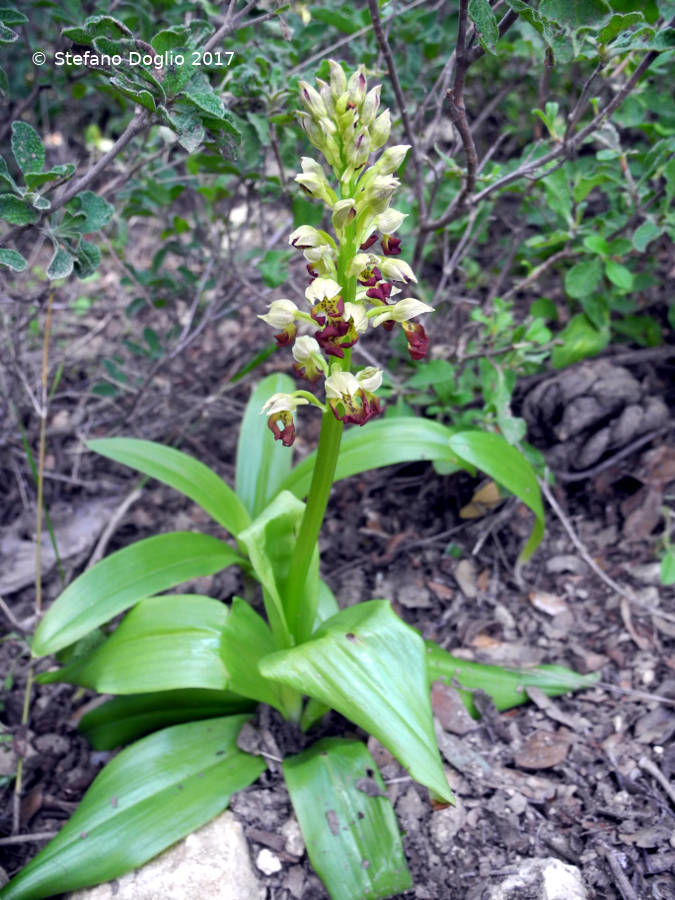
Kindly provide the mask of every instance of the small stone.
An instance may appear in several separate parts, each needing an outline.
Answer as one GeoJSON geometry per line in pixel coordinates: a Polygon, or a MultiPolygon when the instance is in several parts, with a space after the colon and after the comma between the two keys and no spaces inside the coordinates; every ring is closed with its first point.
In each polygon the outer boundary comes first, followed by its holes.
{"type": "Polygon", "coordinates": [[[291,818],[281,827],[281,833],[285,840],[285,848],[288,853],[299,858],[303,855],[305,848],[304,840],[302,834],[299,824],[295,818],[291,818]]]}
{"type": "Polygon", "coordinates": [[[454,576],[463,594],[469,599],[475,599],[478,592],[475,568],[473,561],[469,559],[463,559],[457,565],[455,571],[454,576]]]}
{"type": "Polygon", "coordinates": [[[485,896],[485,900],[522,900],[526,897],[530,900],[588,900],[588,895],[579,870],[576,866],[566,864],[554,857],[539,859],[527,859],[522,861],[517,872],[503,880],[500,884],[492,886],[485,896]]]}
{"type": "Polygon", "coordinates": [[[281,871],[282,867],[282,863],[278,856],[271,851],[265,848],[260,851],[256,858],[256,865],[260,871],[269,876],[281,871]]]}
{"type": "Polygon", "coordinates": [[[286,876],[285,885],[287,889],[295,900],[302,900],[304,893],[304,884],[305,880],[303,867],[300,865],[295,865],[290,868],[286,876]]]}
{"type": "Polygon", "coordinates": [[[443,808],[434,811],[431,818],[430,829],[432,840],[439,850],[447,850],[451,845],[452,840],[463,827],[466,820],[466,810],[460,799],[456,797],[456,805],[443,808]]]}
{"type": "Polygon", "coordinates": [[[42,753],[57,756],[63,756],[70,750],[70,743],[64,736],[52,733],[48,733],[39,736],[33,742],[36,749],[42,753]]]}
{"type": "Polygon", "coordinates": [[[184,900],[188,898],[208,898],[212,900],[262,900],[267,895],[251,865],[247,844],[241,824],[231,812],[226,811],[143,866],[113,881],[71,894],[69,900],[184,900]]]}
{"type": "Polygon", "coordinates": [[[432,602],[430,592],[425,586],[414,584],[407,584],[398,589],[397,596],[398,601],[403,607],[412,609],[419,608],[427,608],[431,606],[432,602]]]}

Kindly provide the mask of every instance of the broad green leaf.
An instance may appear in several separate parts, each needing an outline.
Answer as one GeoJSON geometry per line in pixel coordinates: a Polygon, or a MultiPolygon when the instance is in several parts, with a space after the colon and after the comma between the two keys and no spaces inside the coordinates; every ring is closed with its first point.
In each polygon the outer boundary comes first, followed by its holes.
{"type": "Polygon", "coordinates": [[[7,28],[4,24],[0,23],[0,43],[12,43],[18,39],[18,33],[9,28],[7,28]]]}
{"type": "Polygon", "coordinates": [[[112,554],[76,578],[56,600],[36,630],[33,642],[33,654],[40,656],[55,652],[67,646],[144,598],[154,595],[196,577],[212,574],[230,565],[244,562],[230,546],[212,537],[192,532],[172,532],[142,540],[112,554]]]}
{"type": "Polygon", "coordinates": [[[228,687],[228,674],[220,654],[221,633],[227,617],[227,607],[221,602],[205,595],[171,595],[152,597],[141,601],[131,610],[109,638],[89,655],[57,671],[38,676],[41,683],[58,681],[76,684],[109,694],[131,694],[194,688],[222,690],[228,687]]]}
{"type": "Polygon", "coordinates": [[[76,195],[68,205],[68,210],[79,217],[73,227],[78,234],[88,234],[104,227],[110,220],[114,212],[114,207],[101,197],[91,191],[85,191],[76,195]],[[84,219],[79,218],[83,213],[84,219]]]}
{"type": "Polygon", "coordinates": [[[454,801],[445,777],[433,729],[425,648],[421,636],[396,616],[386,600],[374,600],[343,610],[322,624],[309,641],[293,648],[275,653],[259,663],[261,672],[333,708],[372,734],[391,751],[409,771],[410,775],[446,801],[454,801]]]}
{"type": "Polygon", "coordinates": [[[69,27],[62,30],[62,36],[68,38],[76,43],[86,45],[91,43],[94,38],[105,37],[113,39],[131,36],[131,31],[123,22],[110,16],[102,15],[96,15],[87,18],[81,26],[69,27]]]}
{"type": "Polygon", "coordinates": [[[86,443],[89,449],[116,461],[129,466],[166,484],[188,497],[200,506],[220,525],[235,536],[250,524],[251,519],[239,498],[219,476],[208,467],[182,451],[154,442],[129,438],[94,439],[86,443]]]}
{"type": "Polygon", "coordinates": [[[609,328],[600,330],[596,329],[584,313],[574,316],[563,330],[557,336],[564,344],[554,347],[552,355],[552,363],[555,368],[561,368],[596,354],[605,348],[609,342],[609,328]]]}
{"type": "Polygon", "coordinates": [[[234,597],[231,608],[227,613],[221,632],[220,654],[228,677],[228,688],[239,695],[269,704],[284,712],[283,700],[277,683],[263,677],[260,673],[258,664],[261,659],[277,650],[272,633],[264,620],[249,604],[239,597],[234,597]]]}
{"type": "Polygon", "coordinates": [[[304,511],[304,504],[287,491],[282,491],[239,537],[240,544],[246,549],[254,571],[263,588],[263,597],[269,622],[278,647],[290,646],[292,633],[300,640],[309,636],[315,618],[318,601],[318,548],[316,548],[306,581],[304,601],[298,605],[303,615],[302,621],[298,623],[287,622],[283,601],[285,584],[288,577],[290,563],[304,511]]]}
{"type": "Polygon", "coordinates": [[[72,273],[74,265],[74,257],[63,247],[55,247],[54,253],[47,269],[47,277],[51,280],[56,280],[67,277],[72,273]]]}
{"type": "Polygon", "coordinates": [[[76,811],[62,830],[0,893],[1,900],[37,900],[113,879],[137,867],[219,814],[227,807],[231,795],[252,783],[266,767],[263,761],[238,750],[235,739],[248,716],[233,716],[177,725],[144,738],[121,752],[96,778],[76,811]]]}
{"type": "Polygon", "coordinates": [[[15,7],[7,5],[0,8],[0,22],[6,25],[15,25],[27,23],[29,21],[27,17],[15,7]]]}
{"type": "Polygon", "coordinates": [[[565,289],[569,297],[577,299],[590,295],[596,290],[602,278],[602,266],[600,260],[595,258],[578,263],[566,272],[565,277],[565,289]]]}
{"type": "Polygon", "coordinates": [[[45,159],[45,149],[40,137],[33,127],[24,121],[14,121],[12,125],[12,134],[11,141],[12,151],[17,164],[23,173],[43,172],[45,159]]]}
{"type": "Polygon", "coordinates": [[[597,39],[600,44],[607,44],[620,33],[626,30],[638,22],[644,20],[644,15],[640,10],[623,14],[619,13],[614,13],[606,24],[600,30],[597,34],[597,39]]]}
{"type": "Polygon", "coordinates": [[[222,99],[216,94],[211,85],[208,78],[204,72],[197,70],[189,81],[182,90],[182,96],[187,99],[201,110],[214,118],[219,118],[223,116],[225,111],[222,99]]]}
{"type": "Polygon", "coordinates": [[[519,562],[526,562],[531,556],[543,537],[545,526],[545,517],[539,487],[534,469],[519,450],[509,444],[499,435],[476,431],[458,433],[452,436],[449,442],[452,449],[460,458],[483,471],[514,494],[535,513],[536,519],[532,533],[519,557],[519,562]]]}
{"type": "Polygon", "coordinates": [[[469,713],[476,718],[480,716],[473,700],[472,691],[481,690],[489,695],[498,709],[503,710],[528,702],[526,687],[537,687],[550,696],[555,696],[594,685],[599,680],[601,672],[581,675],[561,666],[545,665],[529,669],[507,669],[492,665],[485,665],[468,661],[452,655],[431,641],[426,641],[430,681],[443,680],[445,684],[456,687],[469,713]]]}
{"type": "Polygon", "coordinates": [[[26,259],[16,250],[4,248],[0,248],[0,265],[4,265],[18,272],[22,272],[26,269],[27,263],[26,259]]]}
{"type": "Polygon", "coordinates": [[[277,372],[267,377],[257,385],[248,402],[241,425],[238,441],[235,486],[236,493],[250,514],[255,516],[262,511],[268,501],[280,490],[291,469],[292,451],[275,440],[267,425],[267,418],[259,413],[263,405],[274,393],[287,393],[296,389],[291,377],[277,372]]]}
{"type": "Polygon", "coordinates": [[[583,311],[596,329],[600,330],[608,328],[610,319],[609,303],[604,295],[595,294],[584,298],[580,301],[583,311]]]}
{"type": "Polygon", "coordinates": [[[74,261],[74,268],[76,276],[81,279],[87,278],[96,271],[101,261],[101,254],[99,248],[92,243],[82,239],[79,243],[75,260],[74,261]]]}
{"type": "Polygon", "coordinates": [[[38,221],[39,217],[39,213],[30,205],[16,195],[8,193],[0,194],[0,218],[13,225],[23,225],[32,224],[38,221]]]}
{"type": "Polygon", "coordinates": [[[85,714],[77,726],[95,750],[111,750],[129,743],[158,729],[185,722],[236,714],[254,712],[255,703],[229,691],[195,689],[180,690],[115,697],[85,714]]]}
{"type": "Polygon", "coordinates": [[[468,13],[474,24],[484,46],[491,50],[499,39],[499,33],[496,18],[488,0],[469,0],[468,13]]]}
{"type": "MultiPolygon", "coordinates": [[[[362,427],[355,426],[344,433],[336,469],[335,481],[365,471],[398,463],[426,460],[443,460],[455,467],[454,471],[463,468],[462,462],[450,448],[449,441],[452,431],[439,423],[415,417],[401,417],[390,419],[373,421],[362,427]]],[[[307,496],[316,456],[314,451],[292,470],[279,489],[287,489],[300,498],[307,496]]]]}
{"type": "Polygon", "coordinates": [[[113,87],[120,93],[134,102],[141,105],[150,112],[155,112],[157,106],[154,96],[149,90],[144,87],[140,87],[135,83],[126,78],[122,75],[117,75],[109,79],[109,83],[113,87]]]}
{"type": "Polygon", "coordinates": [[[603,20],[611,11],[610,7],[605,0],[541,0],[539,7],[540,14],[558,24],[566,25],[572,28],[576,28],[603,20]]]}
{"type": "Polygon", "coordinates": [[[634,232],[632,241],[634,249],[638,252],[643,253],[652,241],[660,237],[664,230],[662,227],[651,221],[647,220],[640,225],[634,232]]]}
{"type": "Polygon", "coordinates": [[[7,164],[4,158],[0,155],[0,189],[4,191],[8,188],[13,191],[18,191],[18,187],[11,174],[9,171],[7,164]]]}
{"type": "Polygon", "coordinates": [[[619,288],[625,291],[631,290],[633,286],[633,274],[628,268],[613,260],[608,260],[605,264],[605,273],[608,279],[619,288]]]}
{"type": "Polygon", "coordinates": [[[71,163],[53,166],[55,167],[46,172],[31,172],[25,173],[25,181],[27,186],[30,190],[34,190],[46,183],[62,178],[68,178],[75,172],[75,165],[71,163]]]}
{"type": "Polygon", "coordinates": [[[179,142],[188,153],[193,153],[200,145],[204,139],[206,132],[197,109],[189,105],[176,103],[172,106],[171,110],[164,111],[164,115],[168,124],[177,134],[179,142]]]}
{"type": "Polygon", "coordinates": [[[605,238],[594,232],[585,237],[582,245],[592,252],[600,256],[609,256],[609,245],[605,238]]]}
{"type": "Polygon", "coordinates": [[[327,737],[300,754],[285,760],[283,770],[291,801],[303,834],[309,858],[333,900],[353,900],[358,897],[369,898],[386,898],[408,890],[412,885],[393,808],[384,791],[384,784],[372,756],[361,742],[327,737]]]}

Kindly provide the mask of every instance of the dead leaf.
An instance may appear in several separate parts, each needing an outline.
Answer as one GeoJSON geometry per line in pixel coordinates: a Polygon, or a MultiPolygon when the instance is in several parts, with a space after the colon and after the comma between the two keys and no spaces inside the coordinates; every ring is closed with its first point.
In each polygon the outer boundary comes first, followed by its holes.
{"type": "Polygon", "coordinates": [[[478,722],[470,716],[456,689],[446,684],[441,680],[433,682],[431,690],[431,701],[433,711],[442,726],[445,730],[454,734],[463,735],[480,727],[478,722]]]}
{"type": "Polygon", "coordinates": [[[427,586],[439,599],[448,601],[452,599],[454,595],[454,591],[446,585],[437,581],[428,581],[427,586]]]}
{"type": "Polygon", "coordinates": [[[469,599],[476,599],[478,592],[476,581],[476,575],[475,566],[472,559],[463,559],[456,565],[454,576],[463,594],[469,599]]]}
{"type": "Polygon", "coordinates": [[[467,519],[479,518],[489,513],[502,503],[504,498],[500,496],[499,488],[494,481],[489,481],[478,488],[474,493],[470,502],[459,510],[460,518],[467,519]]]}
{"type": "Polygon", "coordinates": [[[560,729],[555,732],[544,731],[540,730],[532,733],[525,741],[523,745],[514,755],[514,759],[517,765],[526,769],[542,769],[551,768],[557,765],[565,759],[568,753],[570,744],[570,733],[565,729],[560,729]]]}
{"type": "Polygon", "coordinates": [[[567,604],[558,596],[554,594],[542,591],[531,591],[529,595],[530,601],[535,608],[551,616],[557,615],[568,610],[567,604]]]}

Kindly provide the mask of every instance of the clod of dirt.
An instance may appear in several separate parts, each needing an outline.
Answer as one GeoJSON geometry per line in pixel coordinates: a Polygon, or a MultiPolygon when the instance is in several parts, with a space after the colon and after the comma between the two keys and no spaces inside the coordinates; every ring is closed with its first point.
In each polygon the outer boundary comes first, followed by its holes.
{"type": "Polygon", "coordinates": [[[528,424],[528,436],[532,442],[546,449],[547,459],[553,470],[581,471],[593,466],[606,456],[619,451],[647,433],[669,423],[669,410],[661,398],[648,395],[642,384],[626,369],[605,360],[597,360],[578,367],[567,369],[539,383],[524,399],[522,414],[528,424]]]}

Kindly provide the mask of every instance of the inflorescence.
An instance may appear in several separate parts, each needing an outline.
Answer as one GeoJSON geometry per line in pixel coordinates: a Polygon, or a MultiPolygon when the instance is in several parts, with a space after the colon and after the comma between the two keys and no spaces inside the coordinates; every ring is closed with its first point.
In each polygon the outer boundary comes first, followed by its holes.
{"type": "Polygon", "coordinates": [[[317,79],[318,89],[300,81],[300,98],[305,110],[297,114],[311,143],[322,153],[336,178],[332,185],[322,165],[311,157],[302,157],[302,171],[295,179],[308,195],[320,201],[330,210],[334,234],[303,224],[290,235],[289,243],[304,254],[310,279],[305,295],[309,310],[303,311],[290,299],[279,299],[270,304],[268,313],[259,317],[275,329],[278,346],[292,345],[296,372],[313,384],[324,378],[326,404],[309,391],[273,395],[262,407],[275,438],[288,447],[295,441],[294,410],[309,403],[325,411],[328,406],[338,420],[362,425],[382,411],[376,392],[382,381],[382,371],[371,366],[353,374],[349,369],[349,351],[370,326],[390,330],[400,323],[405,334],[412,360],[424,358],[429,341],[422,325],[411,320],[433,308],[416,298],[395,299],[403,286],[417,281],[410,266],[399,258],[402,242],[395,235],[406,216],[389,205],[400,182],[395,176],[410,147],[404,144],[387,148],[371,163],[371,155],[386,144],[392,127],[388,108],[379,113],[381,85],[368,90],[362,65],[348,80],[340,64],[330,59],[330,83],[317,79]],[[298,335],[298,326],[303,324],[313,333],[298,335]],[[382,253],[375,251],[378,240],[382,253]]]}

